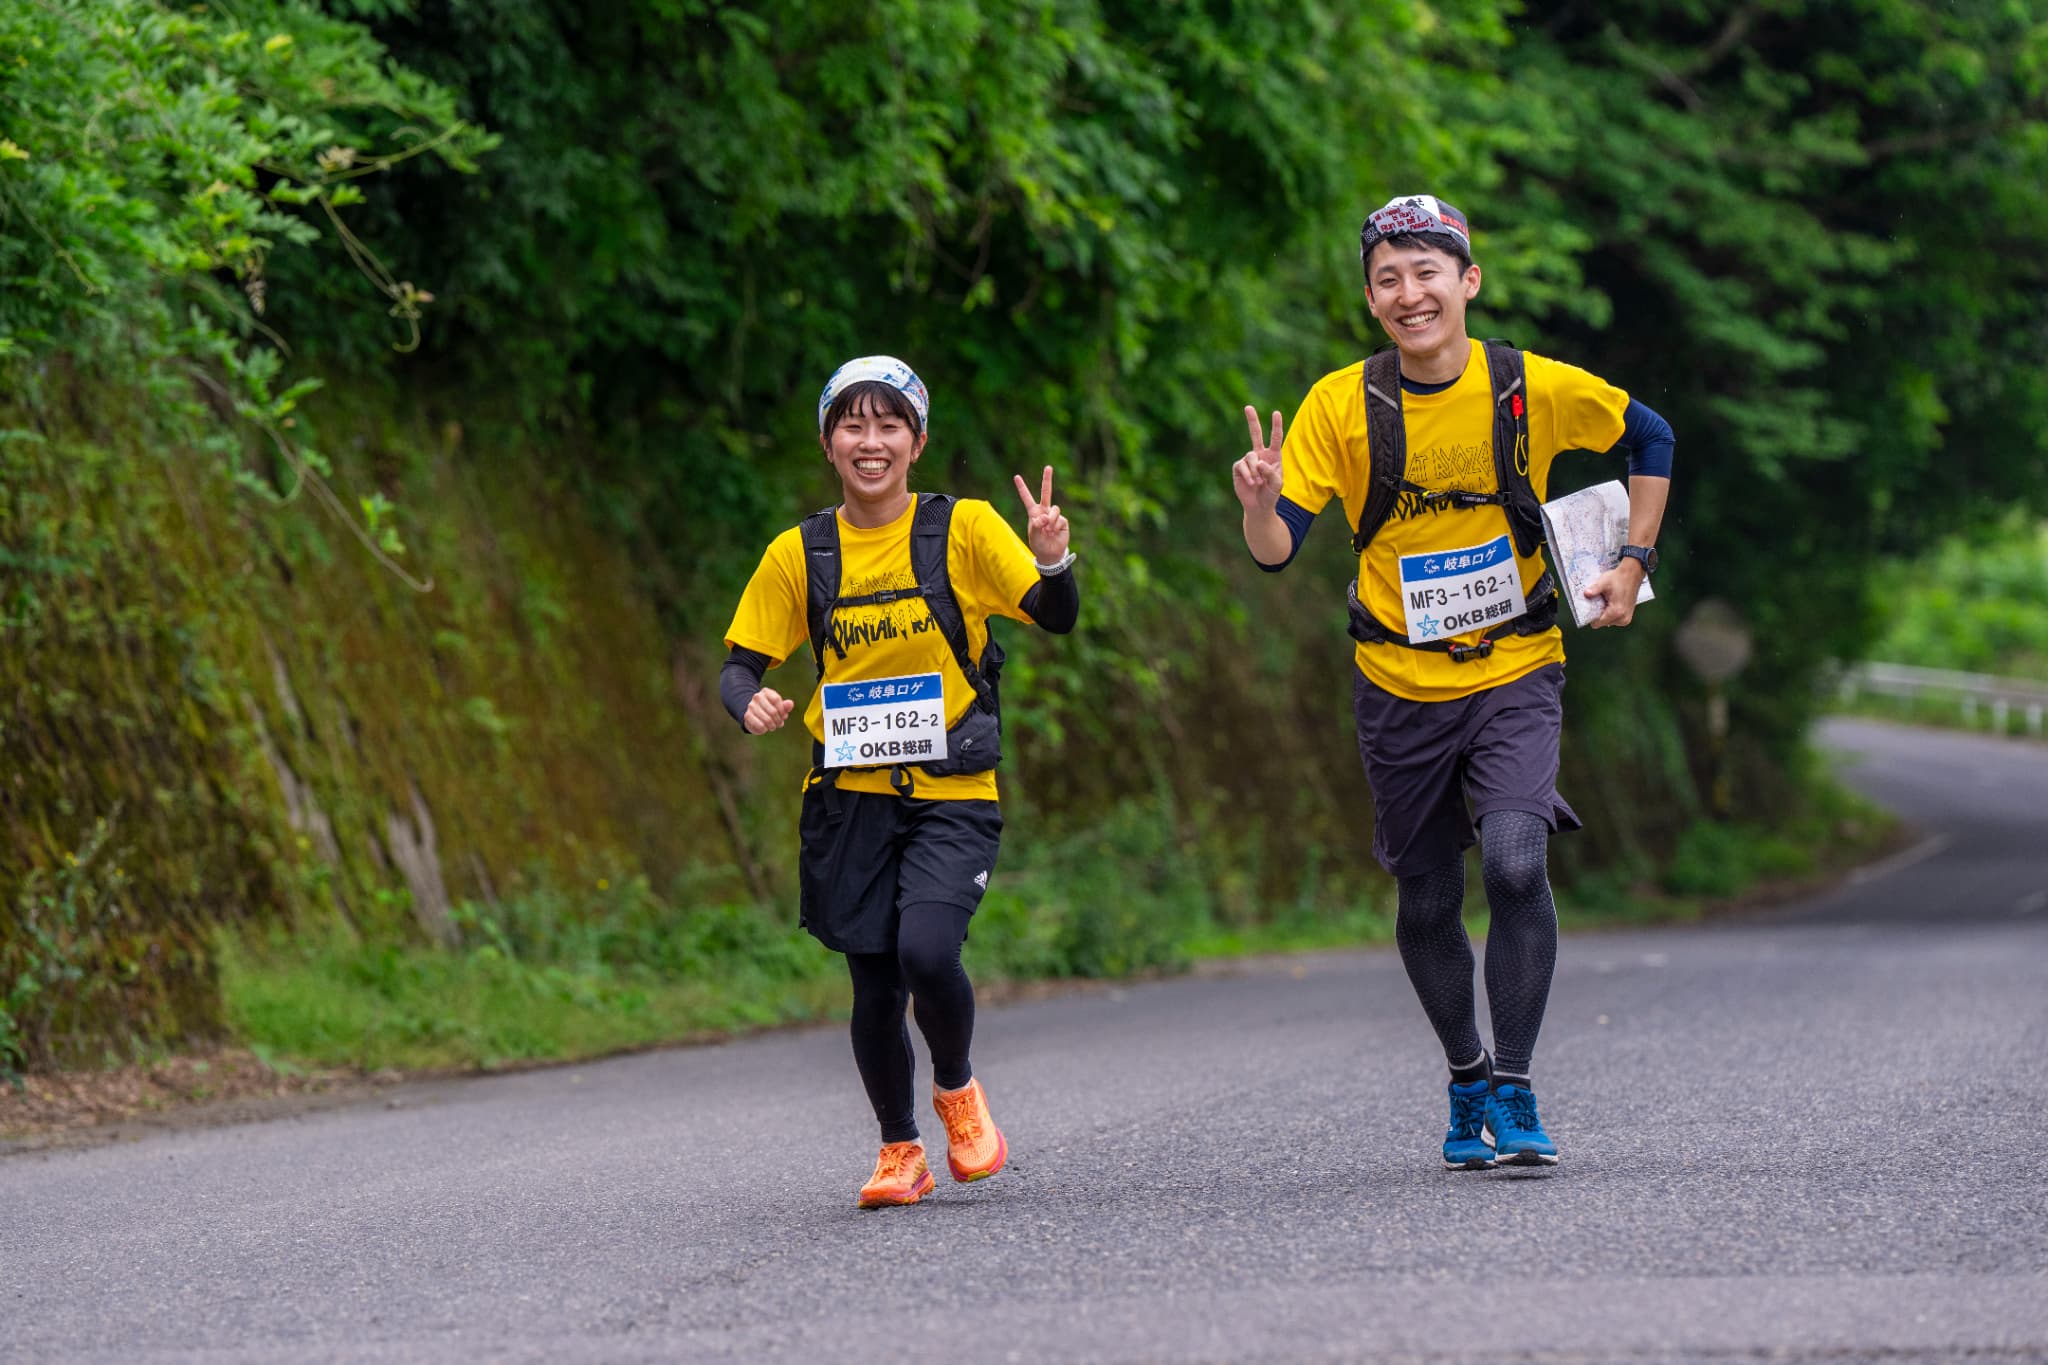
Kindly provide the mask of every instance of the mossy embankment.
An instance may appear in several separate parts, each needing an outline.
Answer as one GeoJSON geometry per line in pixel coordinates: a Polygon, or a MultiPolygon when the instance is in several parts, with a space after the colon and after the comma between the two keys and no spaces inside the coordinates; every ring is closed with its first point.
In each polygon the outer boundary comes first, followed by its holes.
{"type": "Polygon", "coordinates": [[[754,801],[705,724],[710,666],[660,624],[624,551],[597,531],[534,454],[465,449],[457,423],[331,404],[325,434],[344,486],[377,491],[405,511],[412,569],[433,579],[418,592],[307,500],[276,509],[244,492],[218,458],[145,440],[146,425],[118,392],[79,390],[63,409],[0,413],[7,622],[0,671],[6,749],[1,889],[11,1060],[41,1066],[96,1060],[109,1049],[217,1035],[225,1024],[211,944],[222,930],[452,947],[464,940],[463,907],[547,894],[583,899],[564,913],[602,916],[609,886],[687,884],[692,901],[763,901],[777,894],[773,868],[753,851],[776,819],[774,803],[754,801]]]}

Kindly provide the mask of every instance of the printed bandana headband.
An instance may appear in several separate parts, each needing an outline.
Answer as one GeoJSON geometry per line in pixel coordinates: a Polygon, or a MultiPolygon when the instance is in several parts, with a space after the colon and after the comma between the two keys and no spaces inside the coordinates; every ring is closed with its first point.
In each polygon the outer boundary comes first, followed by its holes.
{"type": "Polygon", "coordinates": [[[833,401],[851,385],[868,381],[879,381],[897,389],[907,397],[916,412],[920,433],[928,429],[929,398],[925,385],[905,363],[891,356],[877,355],[854,359],[840,366],[829,379],[820,395],[817,411],[820,436],[824,435],[826,415],[833,401]]]}
{"type": "Polygon", "coordinates": [[[1397,196],[1370,215],[1361,231],[1361,266],[1365,263],[1374,245],[1388,237],[1401,234],[1447,237],[1456,241],[1468,257],[1472,252],[1466,216],[1453,206],[1431,195],[1397,196]]]}

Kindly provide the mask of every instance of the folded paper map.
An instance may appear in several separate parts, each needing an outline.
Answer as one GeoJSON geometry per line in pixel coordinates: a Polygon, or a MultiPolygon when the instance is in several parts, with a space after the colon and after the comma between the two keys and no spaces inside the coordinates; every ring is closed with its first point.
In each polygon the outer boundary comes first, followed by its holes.
{"type": "MultiPolygon", "coordinates": [[[[1608,480],[1541,505],[1548,540],[1551,562],[1559,577],[1562,594],[1570,606],[1576,626],[1585,626],[1602,611],[1602,599],[1584,597],[1583,590],[1598,576],[1618,563],[1622,546],[1628,543],[1629,515],[1628,493],[1620,481],[1608,480]]],[[[1647,577],[1636,595],[1638,605],[1655,597],[1647,577]]]]}

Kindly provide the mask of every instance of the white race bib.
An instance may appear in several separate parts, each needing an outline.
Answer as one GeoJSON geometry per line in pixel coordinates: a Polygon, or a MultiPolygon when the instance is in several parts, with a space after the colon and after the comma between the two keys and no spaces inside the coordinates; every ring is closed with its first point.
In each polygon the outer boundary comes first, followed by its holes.
{"type": "Polygon", "coordinates": [[[824,766],[828,768],[940,762],[948,756],[942,675],[937,672],[844,683],[827,683],[822,686],[824,766]]]}
{"type": "Polygon", "coordinates": [[[1407,637],[1417,643],[1443,640],[1512,619],[1524,613],[1526,604],[1509,538],[1505,533],[1493,541],[1460,549],[1400,557],[1400,581],[1407,637]]]}

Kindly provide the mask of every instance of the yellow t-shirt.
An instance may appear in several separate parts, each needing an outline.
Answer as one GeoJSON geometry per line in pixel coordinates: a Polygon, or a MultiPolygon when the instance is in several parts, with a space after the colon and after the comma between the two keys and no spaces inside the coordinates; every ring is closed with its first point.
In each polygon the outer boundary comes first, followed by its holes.
{"type": "MultiPolygon", "coordinates": [[[[837,683],[937,672],[944,678],[946,726],[957,725],[975,696],[922,597],[834,611],[833,634],[846,653],[827,643],[824,682],[837,683]]],[[[947,562],[952,591],[965,619],[970,658],[979,659],[986,645],[990,615],[1028,621],[1020,601],[1040,579],[1033,553],[987,500],[959,499],[951,518],[947,562]]],[[[724,643],[760,652],[778,665],[809,641],[807,567],[800,529],[792,527],[772,541],[742,596],[724,643]]],[[[917,507],[914,497],[910,509],[887,526],[863,530],[838,517],[842,599],[916,585],[909,546],[917,507]]],[[[913,768],[914,796],[927,799],[998,799],[995,772],[932,778],[913,768]]],[[[839,769],[838,786],[846,791],[892,793],[888,769],[839,769]]],[[[814,691],[804,711],[805,723],[814,739],[823,739],[823,706],[820,691],[814,691]]]]}
{"type": "MultiPolygon", "coordinates": [[[[1363,360],[1318,381],[1285,432],[1282,495],[1313,515],[1334,496],[1342,499],[1348,528],[1355,528],[1365,503],[1371,474],[1363,380],[1363,360]]],[[[1490,376],[1483,343],[1473,338],[1468,364],[1457,382],[1436,394],[1401,393],[1408,449],[1405,478],[1424,489],[1498,492],[1492,452],[1493,410],[1490,376]]],[[[1525,352],[1531,483],[1538,499],[1545,499],[1552,461],[1564,449],[1609,450],[1622,435],[1628,394],[1582,369],[1525,352]]],[[[1564,658],[1562,634],[1555,628],[1539,634],[1498,638],[1489,657],[1456,664],[1446,654],[1389,644],[1357,645],[1356,663],[1367,679],[1391,694],[1414,701],[1451,700],[1502,684],[1564,658]]],[[[1430,511],[1398,506],[1360,557],[1360,599],[1381,623],[1406,631],[1399,569],[1401,556],[1447,554],[1488,544],[1511,531],[1505,510],[1497,506],[1430,511]]],[[[1514,555],[1523,593],[1534,587],[1545,568],[1541,557],[1514,555]]],[[[1451,638],[1470,643],[1485,633],[1483,625],[1451,638]]]]}

